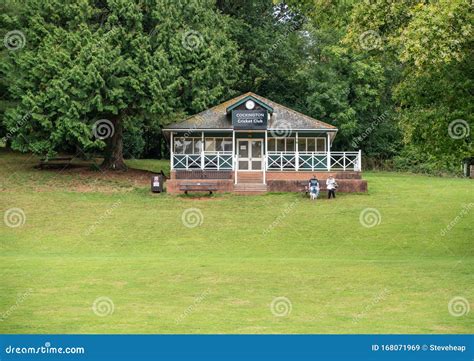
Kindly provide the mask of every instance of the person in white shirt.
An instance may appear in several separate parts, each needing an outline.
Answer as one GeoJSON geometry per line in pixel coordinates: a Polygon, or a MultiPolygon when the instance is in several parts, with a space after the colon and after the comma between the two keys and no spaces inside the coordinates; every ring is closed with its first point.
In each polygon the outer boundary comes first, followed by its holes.
{"type": "Polygon", "coordinates": [[[328,192],[328,199],[331,199],[331,195],[334,198],[336,198],[335,193],[335,191],[337,187],[337,183],[335,179],[331,174],[328,179],[326,181],[326,185],[328,192]]]}

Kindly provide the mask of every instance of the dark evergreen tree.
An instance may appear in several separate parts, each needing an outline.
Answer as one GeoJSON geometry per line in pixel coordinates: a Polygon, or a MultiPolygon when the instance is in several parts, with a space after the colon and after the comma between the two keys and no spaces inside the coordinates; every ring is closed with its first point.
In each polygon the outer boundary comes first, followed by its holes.
{"type": "Polygon", "coordinates": [[[51,156],[58,152],[81,148],[84,153],[104,149],[104,168],[124,169],[123,152],[123,133],[131,130],[140,135],[145,126],[170,119],[170,113],[200,110],[219,99],[230,90],[238,71],[238,56],[234,45],[226,36],[226,18],[217,13],[211,2],[194,0],[188,2],[111,0],[107,1],[94,1],[82,0],[64,4],[58,0],[27,0],[24,5],[19,24],[25,29],[28,46],[9,55],[14,65],[14,71],[10,77],[12,93],[21,104],[9,112],[6,122],[8,128],[15,128],[23,114],[31,113],[31,120],[17,132],[11,143],[15,149],[51,156]]]}

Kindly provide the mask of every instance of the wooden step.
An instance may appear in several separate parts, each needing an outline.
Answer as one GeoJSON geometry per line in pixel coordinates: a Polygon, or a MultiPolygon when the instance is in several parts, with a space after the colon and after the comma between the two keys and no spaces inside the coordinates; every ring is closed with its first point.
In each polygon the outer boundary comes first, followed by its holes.
{"type": "Polygon", "coordinates": [[[262,194],[267,192],[267,185],[266,185],[262,183],[242,183],[238,184],[234,184],[234,193],[239,194],[262,194]]]}
{"type": "Polygon", "coordinates": [[[253,172],[249,171],[251,172],[238,172],[237,175],[237,183],[255,183],[255,184],[259,183],[263,184],[263,171],[253,172]]]}
{"type": "Polygon", "coordinates": [[[239,183],[234,185],[234,189],[245,190],[266,190],[268,186],[262,183],[239,183]]]}

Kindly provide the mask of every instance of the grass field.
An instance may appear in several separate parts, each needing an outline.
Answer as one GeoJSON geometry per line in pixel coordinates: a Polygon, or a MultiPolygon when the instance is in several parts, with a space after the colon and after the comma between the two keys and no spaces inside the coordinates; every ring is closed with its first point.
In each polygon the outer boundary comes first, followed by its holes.
{"type": "MultiPolygon", "coordinates": [[[[0,209],[3,220],[0,224],[0,333],[472,333],[474,329],[474,249],[473,245],[474,197],[472,180],[385,173],[365,173],[369,186],[369,194],[340,194],[337,199],[312,202],[298,194],[271,194],[260,196],[219,195],[214,197],[188,197],[150,194],[148,173],[118,176],[89,171],[35,170],[35,158],[2,151],[0,155],[0,209]],[[13,207],[22,210],[15,220],[13,207]]],[[[169,169],[166,161],[129,161],[130,166],[147,170],[169,169]]]]}

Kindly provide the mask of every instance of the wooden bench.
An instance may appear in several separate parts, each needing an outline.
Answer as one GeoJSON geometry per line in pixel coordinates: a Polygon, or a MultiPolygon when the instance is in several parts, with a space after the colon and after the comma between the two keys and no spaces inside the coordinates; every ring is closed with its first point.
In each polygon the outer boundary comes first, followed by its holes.
{"type": "Polygon", "coordinates": [[[41,159],[39,164],[38,167],[42,169],[43,168],[47,167],[52,168],[60,168],[69,166],[74,157],[70,156],[58,156],[60,157],[55,157],[47,159],[41,159]]]}
{"type": "Polygon", "coordinates": [[[199,192],[209,192],[209,194],[211,194],[218,189],[216,184],[199,182],[197,183],[183,183],[179,185],[179,189],[185,193],[186,194],[188,194],[188,191],[199,192]]]}

